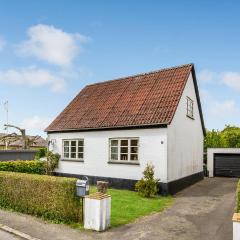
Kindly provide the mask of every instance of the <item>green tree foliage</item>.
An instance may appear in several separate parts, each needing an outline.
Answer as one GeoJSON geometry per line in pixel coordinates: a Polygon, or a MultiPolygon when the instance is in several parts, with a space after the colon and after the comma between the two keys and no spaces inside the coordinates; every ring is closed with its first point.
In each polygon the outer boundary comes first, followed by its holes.
{"type": "Polygon", "coordinates": [[[47,156],[47,148],[42,148],[38,149],[38,150],[35,157],[36,160],[40,160],[39,159],[47,156]]]}
{"type": "Polygon", "coordinates": [[[235,148],[240,147],[240,128],[235,126],[227,125],[226,126],[222,131],[215,130],[209,131],[208,130],[204,142],[204,149],[211,148],[223,147],[228,148],[235,148]]]}
{"type": "Polygon", "coordinates": [[[235,148],[240,147],[240,128],[238,127],[233,126],[229,126],[227,125],[225,129],[222,132],[223,143],[224,147],[230,147],[232,148],[237,147],[235,148]]]}

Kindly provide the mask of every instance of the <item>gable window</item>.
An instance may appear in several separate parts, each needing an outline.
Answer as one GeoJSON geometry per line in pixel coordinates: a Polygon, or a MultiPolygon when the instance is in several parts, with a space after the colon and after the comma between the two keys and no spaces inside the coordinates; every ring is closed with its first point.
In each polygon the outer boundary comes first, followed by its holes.
{"type": "Polygon", "coordinates": [[[122,162],[138,162],[139,158],[138,160],[139,141],[138,138],[122,138],[120,139],[110,139],[110,161],[117,162],[117,161],[122,162]]]}
{"type": "Polygon", "coordinates": [[[73,139],[71,140],[63,140],[63,158],[67,160],[82,160],[83,162],[84,154],[84,140],[82,139],[73,139]]]}
{"type": "Polygon", "coordinates": [[[193,100],[191,98],[187,97],[187,116],[191,118],[195,117],[194,116],[193,107],[193,100]]]}

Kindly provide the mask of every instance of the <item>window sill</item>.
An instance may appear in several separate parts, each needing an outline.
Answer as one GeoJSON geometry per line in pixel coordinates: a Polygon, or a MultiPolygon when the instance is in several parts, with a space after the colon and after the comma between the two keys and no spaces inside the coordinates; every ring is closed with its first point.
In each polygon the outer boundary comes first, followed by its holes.
{"type": "Polygon", "coordinates": [[[195,120],[194,117],[192,117],[188,115],[186,115],[187,117],[193,120],[195,120]]]}
{"type": "Polygon", "coordinates": [[[140,165],[140,163],[138,162],[133,162],[125,161],[127,162],[113,161],[108,161],[108,164],[118,164],[131,165],[140,165]]]}
{"type": "Polygon", "coordinates": [[[72,162],[84,162],[84,160],[76,159],[61,159],[61,161],[72,162]]]}

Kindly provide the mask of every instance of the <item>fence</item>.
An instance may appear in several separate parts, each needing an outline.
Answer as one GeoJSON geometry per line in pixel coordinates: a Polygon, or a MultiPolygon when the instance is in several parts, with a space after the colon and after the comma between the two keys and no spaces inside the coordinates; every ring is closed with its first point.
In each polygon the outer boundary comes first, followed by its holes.
{"type": "Polygon", "coordinates": [[[35,157],[37,150],[0,150],[0,161],[4,161],[19,160],[33,160],[35,157]]]}

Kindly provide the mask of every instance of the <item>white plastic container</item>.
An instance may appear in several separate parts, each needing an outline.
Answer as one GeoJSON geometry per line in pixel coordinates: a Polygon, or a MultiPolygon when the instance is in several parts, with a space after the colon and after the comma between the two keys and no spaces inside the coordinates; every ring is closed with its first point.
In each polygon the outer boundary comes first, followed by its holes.
{"type": "Polygon", "coordinates": [[[111,197],[110,195],[97,192],[97,193],[92,194],[85,197],[84,206],[84,228],[86,229],[90,229],[98,231],[103,231],[107,229],[110,225],[111,205],[111,197]]]}
{"type": "Polygon", "coordinates": [[[240,238],[240,214],[238,213],[234,213],[233,217],[232,221],[233,219],[233,240],[239,240],[240,238]]]}

